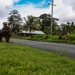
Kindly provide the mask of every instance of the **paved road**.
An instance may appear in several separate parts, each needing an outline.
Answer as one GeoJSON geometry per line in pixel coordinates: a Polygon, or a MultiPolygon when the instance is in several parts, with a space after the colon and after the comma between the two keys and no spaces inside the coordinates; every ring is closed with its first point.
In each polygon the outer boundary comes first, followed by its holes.
{"type": "Polygon", "coordinates": [[[57,53],[61,54],[61,53],[65,55],[70,57],[75,58],[75,45],[64,44],[54,43],[43,42],[33,41],[26,40],[16,39],[11,38],[11,40],[15,43],[25,45],[36,48],[43,50],[57,53]]]}

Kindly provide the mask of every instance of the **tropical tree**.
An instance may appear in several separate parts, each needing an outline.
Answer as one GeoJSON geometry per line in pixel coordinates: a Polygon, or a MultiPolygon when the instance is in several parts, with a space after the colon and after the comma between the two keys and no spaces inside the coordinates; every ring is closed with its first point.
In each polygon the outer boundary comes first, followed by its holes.
{"type": "Polygon", "coordinates": [[[24,19],[26,23],[25,26],[26,24],[27,30],[31,31],[30,32],[30,36],[31,34],[32,29],[33,31],[34,22],[34,18],[31,14],[31,16],[27,16],[27,21],[25,17],[24,19]]]}
{"type": "Polygon", "coordinates": [[[70,29],[71,29],[71,33],[75,33],[75,26],[74,22],[71,22],[70,29]]]}
{"type": "MultiPolygon", "coordinates": [[[[39,18],[43,21],[42,22],[41,27],[43,28],[41,30],[46,34],[46,38],[48,38],[48,34],[50,34],[51,30],[51,20],[52,16],[49,14],[42,14],[42,16],[41,14],[39,18]]],[[[56,32],[57,26],[57,22],[55,21],[59,19],[55,18],[53,18],[53,26],[52,24],[53,33],[56,34],[53,32],[56,32]]]]}
{"type": "MultiPolygon", "coordinates": [[[[40,23],[41,23],[39,19],[38,18],[31,15],[26,17],[28,18],[27,19],[24,17],[25,22],[24,27],[25,30],[29,30],[30,32],[30,36],[31,34],[31,31],[37,30],[40,30],[41,28],[40,23]]],[[[33,36],[31,36],[31,37],[32,37],[33,36]]]]}
{"type": "Polygon", "coordinates": [[[30,35],[32,39],[31,31],[33,30],[34,22],[34,18],[31,14],[31,16],[27,16],[27,20],[24,18],[26,22],[27,31],[28,29],[30,31],[30,35]]]}
{"type": "Polygon", "coordinates": [[[67,31],[66,26],[67,25],[62,23],[60,26],[61,28],[62,34],[65,35],[67,31]]]}
{"type": "Polygon", "coordinates": [[[18,11],[16,10],[12,10],[9,14],[10,16],[8,18],[9,25],[12,29],[12,31],[16,34],[19,32],[22,21],[22,19],[18,11]]]}
{"type": "Polygon", "coordinates": [[[54,22],[53,23],[52,29],[53,33],[51,34],[55,35],[59,34],[61,31],[61,29],[57,22],[56,21],[54,22]]]}
{"type": "Polygon", "coordinates": [[[72,23],[68,22],[65,24],[61,24],[62,33],[65,35],[67,32],[72,33],[74,33],[75,31],[75,26],[74,22],[70,22],[72,23]]]}
{"type": "Polygon", "coordinates": [[[48,38],[48,34],[50,33],[50,29],[51,19],[51,15],[45,14],[41,14],[40,17],[39,17],[42,23],[41,26],[42,27],[41,30],[46,34],[46,38],[48,38]]]}

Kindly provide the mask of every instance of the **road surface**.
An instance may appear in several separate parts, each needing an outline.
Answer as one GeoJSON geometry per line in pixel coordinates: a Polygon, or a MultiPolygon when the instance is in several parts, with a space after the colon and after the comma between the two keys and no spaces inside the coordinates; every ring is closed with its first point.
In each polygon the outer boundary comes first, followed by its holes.
{"type": "Polygon", "coordinates": [[[45,42],[33,41],[27,40],[15,39],[11,38],[11,40],[15,43],[25,45],[39,49],[47,51],[54,52],[56,53],[65,55],[69,57],[75,58],[75,45],[64,44],[56,43],[45,42]]]}

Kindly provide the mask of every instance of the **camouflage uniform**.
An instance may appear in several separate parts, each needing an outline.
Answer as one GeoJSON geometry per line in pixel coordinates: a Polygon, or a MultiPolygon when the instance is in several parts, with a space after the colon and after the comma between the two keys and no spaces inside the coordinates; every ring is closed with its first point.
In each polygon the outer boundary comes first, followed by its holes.
{"type": "Polygon", "coordinates": [[[0,42],[2,42],[2,30],[0,30],[0,42]]]}
{"type": "Polygon", "coordinates": [[[59,36],[59,40],[62,40],[62,33],[60,33],[59,36]]]}
{"type": "Polygon", "coordinates": [[[4,27],[3,26],[2,32],[3,30],[3,37],[5,38],[6,42],[9,42],[11,34],[11,28],[8,26],[4,27]]]}
{"type": "MultiPolygon", "coordinates": [[[[9,26],[7,26],[7,23],[5,22],[3,23],[5,26],[2,28],[2,37],[4,37],[7,43],[9,42],[10,39],[10,36],[11,36],[12,32],[11,28],[9,26]],[[5,24],[6,24],[6,25],[5,24]]],[[[2,38],[1,39],[2,39],[2,38]]]]}
{"type": "Polygon", "coordinates": [[[66,39],[68,41],[70,41],[70,36],[69,32],[67,32],[66,39]]]}

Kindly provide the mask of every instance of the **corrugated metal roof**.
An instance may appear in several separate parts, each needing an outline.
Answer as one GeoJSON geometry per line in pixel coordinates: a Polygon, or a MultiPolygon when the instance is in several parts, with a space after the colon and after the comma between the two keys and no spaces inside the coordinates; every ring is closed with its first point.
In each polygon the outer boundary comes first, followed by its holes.
{"type": "MultiPolygon", "coordinates": [[[[31,34],[46,34],[44,32],[35,30],[33,31],[31,31],[31,34]]],[[[19,31],[21,32],[19,33],[30,34],[30,33],[29,29],[28,31],[24,30],[21,30],[23,31],[19,31]]]]}

